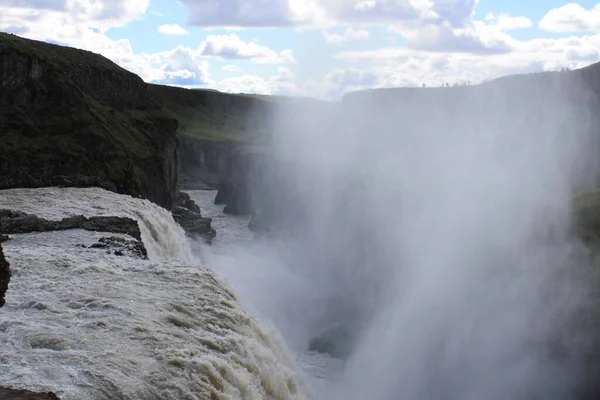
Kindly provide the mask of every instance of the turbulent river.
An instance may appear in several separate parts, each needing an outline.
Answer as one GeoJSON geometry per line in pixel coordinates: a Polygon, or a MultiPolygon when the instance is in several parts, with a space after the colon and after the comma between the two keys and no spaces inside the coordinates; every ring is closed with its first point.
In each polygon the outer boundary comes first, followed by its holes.
{"type": "MultiPolygon", "coordinates": [[[[89,247],[101,237],[117,235],[79,230],[11,235],[13,239],[3,244],[7,259],[12,264],[13,275],[0,316],[0,384],[39,391],[54,391],[64,400],[97,399],[307,399],[312,397],[294,357],[272,325],[254,318],[238,300],[237,294],[212,270],[202,265],[191,249],[182,229],[176,225],[168,212],[147,201],[119,195],[99,189],[69,189],[45,188],[0,191],[0,207],[32,213],[51,219],[83,214],[87,216],[104,215],[128,216],[137,219],[150,260],[118,255],[89,247]]],[[[243,220],[214,218],[220,235],[215,244],[214,256],[248,239],[243,228],[243,220]]],[[[319,362],[300,354],[307,370],[318,372],[319,362]]],[[[204,256],[209,262],[208,251],[203,249],[204,256]]]]}

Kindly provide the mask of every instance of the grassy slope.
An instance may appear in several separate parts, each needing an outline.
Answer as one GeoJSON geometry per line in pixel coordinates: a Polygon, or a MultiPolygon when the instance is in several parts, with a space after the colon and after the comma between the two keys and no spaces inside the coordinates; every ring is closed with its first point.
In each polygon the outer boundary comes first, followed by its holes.
{"type": "Polygon", "coordinates": [[[42,181],[52,174],[67,174],[70,170],[82,175],[97,176],[116,185],[118,191],[135,195],[147,195],[161,203],[148,180],[150,173],[160,172],[161,148],[168,137],[157,136],[158,127],[169,126],[174,130],[175,122],[168,120],[157,105],[153,105],[145,95],[145,85],[142,80],[103,57],[90,52],[20,38],[16,36],[0,33],[0,75],[7,83],[0,94],[0,174],[31,175],[42,181]],[[42,72],[38,79],[28,78],[23,66],[38,65],[42,72]],[[126,93],[118,93],[119,87],[126,87],[126,93]]]}
{"type": "Polygon", "coordinates": [[[212,90],[187,89],[150,84],[149,91],[152,97],[161,104],[167,115],[178,120],[179,124],[179,135],[192,139],[214,141],[230,141],[244,143],[249,143],[258,140],[272,132],[269,125],[269,116],[272,111],[272,105],[270,101],[264,101],[250,96],[227,94],[212,90]]]}

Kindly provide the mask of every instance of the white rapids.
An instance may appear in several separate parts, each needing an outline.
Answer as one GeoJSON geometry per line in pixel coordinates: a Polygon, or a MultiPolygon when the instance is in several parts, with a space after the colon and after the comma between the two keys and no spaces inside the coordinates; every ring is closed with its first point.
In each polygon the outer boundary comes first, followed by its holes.
{"type": "Polygon", "coordinates": [[[81,214],[129,216],[138,220],[150,260],[118,256],[100,249],[80,248],[79,244],[90,245],[101,237],[116,235],[80,230],[15,235],[2,245],[13,270],[5,305],[0,311],[0,385],[39,391],[55,391],[63,400],[122,399],[307,399],[311,397],[300,372],[278,333],[265,327],[246,312],[231,289],[210,270],[199,265],[189,247],[183,232],[167,211],[147,201],[116,194],[100,189],[72,189],[44,188],[0,191],[0,208],[19,210],[52,219],[81,214]]]}

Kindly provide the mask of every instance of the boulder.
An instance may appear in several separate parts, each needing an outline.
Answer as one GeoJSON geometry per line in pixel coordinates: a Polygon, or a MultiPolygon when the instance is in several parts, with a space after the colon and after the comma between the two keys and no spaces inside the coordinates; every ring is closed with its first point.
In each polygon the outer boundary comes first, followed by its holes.
{"type": "MultiPolygon", "coordinates": [[[[98,242],[91,245],[90,249],[102,249],[107,250],[116,255],[121,256],[125,256],[125,255],[136,258],[144,259],[148,259],[147,255],[147,251],[142,241],[140,240],[129,240],[125,238],[116,236],[112,236],[100,238],[98,242]]],[[[84,247],[86,246],[82,245],[80,246],[84,247]]]]}

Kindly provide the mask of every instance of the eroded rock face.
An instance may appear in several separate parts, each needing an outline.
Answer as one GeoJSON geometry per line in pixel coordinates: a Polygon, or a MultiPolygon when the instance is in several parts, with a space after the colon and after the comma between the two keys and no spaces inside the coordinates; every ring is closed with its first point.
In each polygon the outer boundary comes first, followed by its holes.
{"type": "Polygon", "coordinates": [[[162,113],[160,106],[148,92],[148,85],[140,78],[101,56],[90,52],[21,38],[17,36],[0,33],[0,142],[0,188],[63,186],[68,187],[98,187],[124,194],[148,199],[168,209],[172,207],[178,184],[178,156],[177,121],[162,113]]]}
{"type": "Polygon", "coordinates": [[[74,229],[82,229],[93,231],[117,233],[126,234],[133,237],[138,240],[141,240],[141,233],[137,221],[127,217],[101,216],[96,216],[88,218],[82,215],[64,218],[59,221],[53,221],[42,218],[35,215],[17,211],[2,209],[0,211],[0,233],[5,234],[16,234],[74,229]]]}
{"type": "Polygon", "coordinates": [[[190,190],[209,190],[216,189],[220,181],[229,174],[230,166],[230,159],[234,148],[234,144],[230,142],[208,141],[196,140],[185,137],[181,137],[179,150],[181,162],[181,169],[180,184],[182,188],[190,190]]]}
{"type": "MultiPolygon", "coordinates": [[[[0,242],[0,308],[5,304],[5,296],[11,276],[11,270],[9,264],[5,258],[2,247],[0,242]]],[[[5,397],[0,396],[1,399],[5,397]]]]}

